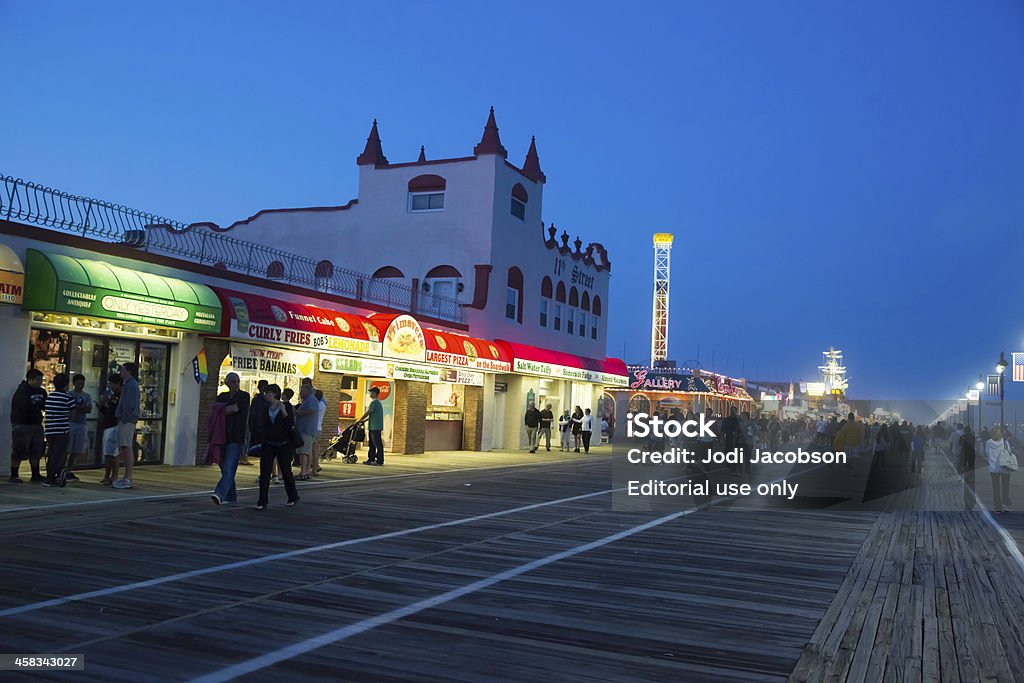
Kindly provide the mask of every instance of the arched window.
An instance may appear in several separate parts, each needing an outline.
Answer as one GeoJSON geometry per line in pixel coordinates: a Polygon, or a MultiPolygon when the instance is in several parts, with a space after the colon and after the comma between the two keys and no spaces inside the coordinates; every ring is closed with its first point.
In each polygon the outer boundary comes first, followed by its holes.
{"type": "Polygon", "coordinates": [[[591,302],[590,297],[588,292],[584,292],[581,299],[581,303],[580,308],[585,311],[590,311],[591,306],[591,302]]]}
{"type": "Polygon", "coordinates": [[[574,285],[570,290],[569,295],[569,300],[568,302],[570,307],[579,307],[579,294],[577,289],[574,285]]]}
{"type": "Polygon", "coordinates": [[[424,174],[411,179],[408,184],[408,210],[413,212],[422,211],[436,211],[443,210],[446,181],[443,177],[432,174],[424,174]]]}
{"type": "Polygon", "coordinates": [[[460,278],[461,274],[457,269],[449,265],[441,265],[433,268],[426,274],[426,278],[443,278],[447,277],[460,278]]]}
{"type": "Polygon", "coordinates": [[[564,283],[560,281],[556,287],[554,308],[553,313],[553,324],[552,326],[555,331],[560,331],[562,328],[563,314],[563,308],[566,301],[566,291],[564,283]]]}
{"type": "Polygon", "coordinates": [[[521,220],[525,220],[525,211],[528,200],[528,193],[522,184],[516,183],[512,189],[511,198],[511,214],[521,220]]]}
{"type": "Polygon", "coordinates": [[[331,261],[327,260],[321,260],[316,265],[314,275],[316,288],[320,291],[327,291],[334,274],[334,267],[331,261]]]}
{"type": "Polygon", "coordinates": [[[592,306],[592,311],[595,316],[602,316],[602,310],[601,301],[599,296],[594,296],[592,306]]]}
{"type": "Polygon", "coordinates": [[[551,306],[551,300],[553,292],[552,280],[547,276],[542,279],[541,289],[540,312],[540,326],[545,328],[548,327],[549,315],[549,310],[551,306]]]}
{"type": "Polygon", "coordinates": [[[376,279],[397,278],[404,278],[404,275],[401,270],[392,266],[384,266],[379,268],[373,273],[372,278],[376,279]]]}
{"type": "Polygon", "coordinates": [[[266,277],[269,279],[283,279],[285,274],[284,264],[280,261],[276,260],[267,265],[266,272],[266,277]]]}
{"type": "Polygon", "coordinates": [[[522,271],[517,267],[514,266],[508,269],[506,300],[505,315],[506,319],[512,320],[520,324],[522,323],[523,277],[522,271]]]}
{"type": "Polygon", "coordinates": [[[591,330],[591,340],[598,340],[599,317],[602,315],[602,309],[600,297],[595,295],[592,301],[591,330]]]}
{"type": "Polygon", "coordinates": [[[569,335],[573,335],[577,328],[577,311],[575,310],[579,304],[579,294],[577,288],[574,286],[569,289],[568,307],[569,306],[566,317],[566,331],[569,335]]]}

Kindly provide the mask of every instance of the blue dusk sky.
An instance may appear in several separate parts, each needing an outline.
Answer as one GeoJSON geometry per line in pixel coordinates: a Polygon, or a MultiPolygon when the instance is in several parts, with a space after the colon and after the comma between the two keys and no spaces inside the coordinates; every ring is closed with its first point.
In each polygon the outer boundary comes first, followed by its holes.
{"type": "Polygon", "coordinates": [[[0,172],[183,220],[229,223],[263,208],[343,204],[356,194],[358,155],[373,118],[379,119],[385,152],[392,161],[412,161],[423,143],[430,158],[471,154],[492,104],[510,160],[519,165],[534,134],[547,182],[543,220],[606,247],[613,262],[608,353],[633,362],[649,357],[653,231],[674,232],[670,352],[679,361],[698,357],[707,368],[760,379],[814,379],[821,351],[832,344],[845,350],[854,397],[945,398],[961,393],[1005,351],[1024,350],[1024,319],[1019,311],[1024,199],[1024,1],[963,1],[582,3],[364,2],[0,2],[0,43],[5,47],[0,172]]]}

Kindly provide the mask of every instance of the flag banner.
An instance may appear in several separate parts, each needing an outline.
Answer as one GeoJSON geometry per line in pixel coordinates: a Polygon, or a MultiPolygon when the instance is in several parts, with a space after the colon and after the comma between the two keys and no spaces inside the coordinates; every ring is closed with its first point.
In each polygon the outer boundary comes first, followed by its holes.
{"type": "Polygon", "coordinates": [[[987,384],[988,388],[987,391],[989,396],[997,396],[999,392],[999,375],[989,374],[991,375],[987,375],[987,384]]]}
{"type": "Polygon", "coordinates": [[[204,348],[192,359],[194,378],[197,383],[201,384],[207,380],[208,375],[207,360],[204,348]]]}
{"type": "Polygon", "coordinates": [[[1013,374],[1012,378],[1014,382],[1024,382],[1024,353],[1012,353],[1012,360],[1013,374]]]}

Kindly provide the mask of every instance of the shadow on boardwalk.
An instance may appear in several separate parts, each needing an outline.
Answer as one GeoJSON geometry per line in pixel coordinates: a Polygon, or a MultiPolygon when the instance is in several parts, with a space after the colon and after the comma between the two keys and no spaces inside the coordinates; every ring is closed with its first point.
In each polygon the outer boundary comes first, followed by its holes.
{"type": "MultiPolygon", "coordinates": [[[[1024,568],[1010,535],[994,524],[991,517],[941,453],[929,456],[921,484],[880,500],[883,509],[831,605],[815,631],[791,675],[790,681],[1018,681],[1024,668],[1024,568]]],[[[987,486],[988,477],[980,470],[977,477],[978,487],[987,486]]],[[[1016,522],[1013,514],[998,516],[998,521],[1016,522]]]]}

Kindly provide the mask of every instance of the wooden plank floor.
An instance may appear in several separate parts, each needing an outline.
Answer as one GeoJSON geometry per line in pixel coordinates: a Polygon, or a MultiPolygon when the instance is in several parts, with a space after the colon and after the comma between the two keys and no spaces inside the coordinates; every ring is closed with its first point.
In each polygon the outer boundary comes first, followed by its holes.
{"type": "MultiPolygon", "coordinates": [[[[847,481],[808,471],[800,476],[820,480],[814,494],[846,501],[829,510],[784,510],[760,501],[719,504],[443,602],[247,674],[244,681],[817,681],[822,680],[1011,681],[1023,667],[1021,572],[1000,534],[976,511],[964,512],[964,492],[952,470],[933,455],[923,485],[897,489],[860,511],[852,495],[869,468],[861,462],[847,481]]],[[[75,504],[52,508],[43,492],[0,513],[4,571],[0,575],[0,610],[249,559],[245,565],[0,617],[5,652],[85,652],[88,670],[72,675],[7,676],[3,680],[185,681],[299,643],[609,536],[653,519],[662,513],[614,512],[608,491],[613,472],[608,457],[543,459],[514,453],[473,455],[480,468],[465,467],[470,460],[415,461],[364,474],[361,468],[340,470],[335,481],[303,487],[300,506],[286,510],[279,488],[268,511],[213,506],[201,495],[185,495],[207,481],[162,482],[170,497],[100,502],[96,490],[75,504]],[[344,542],[351,544],[268,561],[266,555],[344,542]]]]}
{"type": "Polygon", "coordinates": [[[1024,670],[1024,573],[1000,533],[986,519],[943,455],[934,452],[928,458],[922,485],[899,492],[885,500],[886,512],[880,515],[852,565],[836,597],[806,647],[790,678],[794,681],[1019,681],[1024,670]]]}

